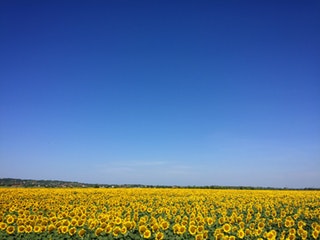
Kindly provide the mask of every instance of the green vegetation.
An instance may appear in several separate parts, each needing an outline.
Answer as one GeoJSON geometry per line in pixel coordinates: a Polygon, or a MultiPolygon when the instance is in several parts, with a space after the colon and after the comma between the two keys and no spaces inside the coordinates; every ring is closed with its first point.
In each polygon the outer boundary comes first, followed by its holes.
{"type": "Polygon", "coordinates": [[[86,188],[179,188],[202,189],[229,189],[250,190],[259,189],[282,190],[320,190],[320,189],[316,188],[307,188],[301,189],[283,188],[262,187],[242,186],[221,186],[217,185],[199,186],[182,186],[154,185],[132,184],[94,184],[74,182],[69,181],[53,180],[37,180],[27,179],[5,178],[0,178],[0,187],[34,187],[57,188],[77,188],[81,187],[86,188]]]}

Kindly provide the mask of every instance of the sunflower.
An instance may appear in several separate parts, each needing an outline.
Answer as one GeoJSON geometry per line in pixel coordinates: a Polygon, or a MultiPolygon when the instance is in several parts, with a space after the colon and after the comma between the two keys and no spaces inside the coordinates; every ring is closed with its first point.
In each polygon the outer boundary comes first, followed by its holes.
{"type": "Polygon", "coordinates": [[[312,236],[314,239],[318,239],[319,235],[319,232],[315,230],[312,231],[312,236]]]}
{"type": "Polygon", "coordinates": [[[237,235],[238,238],[243,239],[245,236],[245,231],[244,233],[243,229],[239,229],[241,230],[238,230],[237,235]]]}
{"type": "Polygon", "coordinates": [[[60,229],[61,233],[65,234],[69,232],[69,227],[67,226],[61,226],[60,229]]]}
{"type": "Polygon", "coordinates": [[[34,232],[37,233],[41,232],[41,227],[37,225],[35,226],[34,227],[34,232]]]}
{"type": "Polygon", "coordinates": [[[157,240],[161,240],[164,239],[164,233],[160,232],[157,232],[155,235],[155,239],[157,240]]]}
{"type": "Polygon", "coordinates": [[[18,226],[18,233],[24,233],[25,229],[25,226],[21,225],[22,226],[18,226]]]}
{"type": "Polygon", "coordinates": [[[122,219],[120,217],[116,217],[115,221],[114,221],[116,225],[120,225],[122,223],[122,219]]]}
{"type": "Polygon", "coordinates": [[[131,228],[129,229],[134,229],[136,226],[136,222],[135,221],[131,221],[131,228]]]}
{"type": "Polygon", "coordinates": [[[181,225],[177,223],[175,224],[174,224],[172,228],[174,233],[176,233],[174,234],[178,233],[180,226],[181,225]]]}
{"type": "Polygon", "coordinates": [[[306,230],[303,230],[302,234],[301,232],[301,238],[303,239],[307,239],[308,235],[308,232],[306,230]]]}
{"type": "Polygon", "coordinates": [[[121,231],[121,228],[118,226],[116,226],[113,230],[112,234],[113,234],[114,237],[117,237],[121,231]]]}
{"type": "Polygon", "coordinates": [[[76,229],[77,228],[73,227],[69,229],[69,235],[72,236],[76,233],[76,229]]]}
{"type": "Polygon", "coordinates": [[[50,232],[54,230],[56,228],[54,224],[50,224],[48,227],[48,232],[50,232]]]}
{"type": "Polygon", "coordinates": [[[245,230],[245,234],[246,236],[250,236],[251,234],[251,230],[247,228],[245,230]]]}
{"type": "Polygon", "coordinates": [[[315,229],[317,225],[317,222],[312,222],[311,227],[313,228],[311,229],[315,229]]]}
{"type": "Polygon", "coordinates": [[[81,228],[78,232],[79,237],[82,238],[83,238],[86,232],[86,230],[82,228],[82,230],[81,228]]]}
{"type": "Polygon", "coordinates": [[[188,231],[191,235],[195,236],[193,235],[196,235],[197,231],[197,227],[194,225],[189,225],[188,231]]]}
{"type": "Polygon", "coordinates": [[[81,219],[80,218],[77,222],[77,226],[79,227],[83,227],[85,223],[85,220],[81,219]]]}
{"type": "Polygon", "coordinates": [[[170,224],[168,223],[170,222],[164,221],[163,221],[160,226],[162,226],[160,227],[164,230],[167,230],[168,229],[170,224]]]}
{"type": "Polygon", "coordinates": [[[140,228],[138,229],[140,234],[142,235],[147,229],[146,225],[142,225],[138,227],[140,228]]]}
{"type": "Polygon", "coordinates": [[[298,228],[302,228],[307,225],[306,224],[304,221],[302,221],[301,219],[298,223],[298,228]]]}
{"type": "Polygon", "coordinates": [[[15,227],[13,226],[8,226],[6,230],[7,233],[11,235],[12,234],[15,232],[15,227]]]}
{"type": "Polygon", "coordinates": [[[263,222],[259,222],[258,224],[258,228],[261,229],[263,229],[265,227],[265,223],[263,222]]]}
{"type": "Polygon", "coordinates": [[[207,224],[210,226],[214,223],[213,219],[210,217],[209,216],[206,220],[207,224]]]}
{"type": "Polygon", "coordinates": [[[25,225],[25,219],[20,217],[18,218],[16,223],[18,224],[16,225],[25,225]]]}
{"type": "Polygon", "coordinates": [[[153,232],[157,232],[158,231],[160,227],[158,223],[154,223],[154,225],[153,223],[151,227],[153,232]]]}
{"type": "Polygon", "coordinates": [[[27,225],[25,229],[26,234],[27,233],[31,233],[33,231],[33,227],[31,225],[27,225]]]}
{"type": "Polygon", "coordinates": [[[147,239],[151,237],[151,231],[147,229],[146,229],[143,234],[143,238],[147,239]]]}
{"type": "Polygon", "coordinates": [[[108,234],[112,232],[113,228],[111,225],[107,225],[106,229],[105,227],[105,232],[108,234]]]}
{"type": "Polygon", "coordinates": [[[52,216],[54,217],[50,217],[49,220],[53,223],[57,222],[57,220],[58,220],[56,216],[52,216]]]}
{"type": "Polygon", "coordinates": [[[28,220],[33,221],[35,220],[36,216],[34,215],[29,215],[28,220]]]}
{"type": "Polygon", "coordinates": [[[106,222],[102,222],[100,225],[101,228],[105,229],[107,227],[107,223],[106,222]]]}
{"type": "Polygon", "coordinates": [[[227,223],[223,225],[223,231],[227,233],[229,233],[231,231],[231,227],[230,224],[227,223]]]}
{"type": "Polygon", "coordinates": [[[15,220],[13,216],[9,215],[8,214],[7,221],[6,219],[7,224],[13,224],[15,220]]]}
{"type": "Polygon", "coordinates": [[[224,217],[220,217],[218,220],[218,222],[221,226],[225,221],[225,218],[224,217]]]}
{"type": "Polygon", "coordinates": [[[200,225],[197,227],[197,233],[202,233],[204,230],[204,226],[200,225]]]}
{"type": "Polygon", "coordinates": [[[289,233],[289,234],[294,235],[296,234],[296,229],[294,228],[290,228],[289,233]]]}
{"type": "Polygon", "coordinates": [[[121,230],[121,234],[124,235],[127,233],[127,227],[126,226],[122,226],[121,230]]]}
{"type": "Polygon", "coordinates": [[[304,229],[300,228],[298,228],[297,232],[300,237],[303,233],[304,229]]]}
{"type": "Polygon", "coordinates": [[[184,234],[186,231],[186,227],[183,225],[182,225],[179,227],[178,234],[184,234]]]}
{"type": "Polygon", "coordinates": [[[7,228],[7,224],[5,222],[1,222],[0,225],[0,230],[5,230],[7,228]]]}
{"type": "Polygon", "coordinates": [[[291,225],[291,221],[287,219],[285,221],[285,225],[284,223],[285,227],[289,228],[291,225]]]}
{"type": "Polygon", "coordinates": [[[291,240],[295,240],[296,238],[296,236],[291,234],[290,233],[286,239],[291,240]]]}
{"type": "Polygon", "coordinates": [[[198,233],[195,237],[195,240],[203,240],[204,238],[202,233],[198,233]]]}
{"type": "Polygon", "coordinates": [[[242,221],[240,222],[239,223],[239,227],[242,229],[246,228],[245,227],[245,223],[242,221]]]}
{"type": "Polygon", "coordinates": [[[215,239],[220,240],[220,239],[224,239],[224,234],[222,233],[216,233],[218,234],[214,234],[215,239]]]}
{"type": "Polygon", "coordinates": [[[268,240],[272,240],[276,238],[276,231],[274,230],[272,230],[266,233],[266,237],[268,240]]]}
{"type": "Polygon", "coordinates": [[[70,223],[71,226],[75,227],[77,225],[78,221],[77,219],[73,218],[70,223]]]}
{"type": "Polygon", "coordinates": [[[95,231],[95,236],[100,236],[101,234],[104,230],[104,229],[99,227],[99,229],[98,227],[95,231]]]}

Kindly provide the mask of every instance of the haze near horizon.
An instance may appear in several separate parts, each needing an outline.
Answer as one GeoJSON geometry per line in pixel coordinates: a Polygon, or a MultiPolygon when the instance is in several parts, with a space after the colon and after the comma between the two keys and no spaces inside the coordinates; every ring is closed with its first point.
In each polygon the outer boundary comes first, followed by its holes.
{"type": "Polygon", "coordinates": [[[27,179],[52,179],[94,183],[119,184],[255,186],[300,188],[309,187],[320,187],[320,17],[320,1],[89,1],[6,1],[0,1],[0,165],[0,176],[27,179]]]}

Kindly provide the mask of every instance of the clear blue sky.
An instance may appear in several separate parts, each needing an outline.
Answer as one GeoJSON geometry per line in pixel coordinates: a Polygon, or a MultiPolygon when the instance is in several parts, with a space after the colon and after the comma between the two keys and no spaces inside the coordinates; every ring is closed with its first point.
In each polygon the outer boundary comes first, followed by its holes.
{"type": "Polygon", "coordinates": [[[0,177],[67,180],[94,183],[129,183],[177,185],[239,185],[285,187],[320,187],[320,1],[125,1],[28,1],[2,0],[0,7],[0,177]]]}

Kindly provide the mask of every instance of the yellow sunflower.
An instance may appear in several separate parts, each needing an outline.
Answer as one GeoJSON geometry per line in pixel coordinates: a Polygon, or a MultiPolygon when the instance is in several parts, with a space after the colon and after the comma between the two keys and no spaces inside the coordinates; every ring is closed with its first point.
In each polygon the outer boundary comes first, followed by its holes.
{"type": "Polygon", "coordinates": [[[261,229],[263,229],[265,227],[265,223],[263,222],[259,222],[258,224],[258,228],[261,229]]]}
{"type": "Polygon", "coordinates": [[[195,240],[203,240],[204,238],[202,233],[198,233],[195,237],[195,240]]]}
{"type": "Polygon", "coordinates": [[[214,223],[213,218],[209,217],[205,220],[207,220],[207,224],[210,226],[214,223]]]}
{"type": "Polygon", "coordinates": [[[6,219],[7,224],[13,224],[15,220],[16,219],[12,216],[10,215],[7,217],[7,221],[6,219]]]}
{"type": "Polygon", "coordinates": [[[82,238],[83,238],[86,232],[86,230],[84,229],[80,229],[78,232],[79,237],[82,238]]]}
{"type": "Polygon", "coordinates": [[[5,222],[1,222],[0,225],[0,230],[5,230],[7,228],[7,224],[5,222]]]}
{"type": "Polygon", "coordinates": [[[76,229],[77,228],[73,227],[69,229],[69,235],[72,236],[75,234],[76,234],[76,229]]]}
{"type": "Polygon", "coordinates": [[[243,239],[245,236],[245,231],[244,233],[243,229],[239,229],[241,230],[238,230],[237,235],[238,238],[243,239]]]}
{"type": "Polygon", "coordinates": [[[183,225],[182,225],[179,227],[178,234],[184,234],[186,231],[186,227],[183,225]]]}
{"type": "Polygon", "coordinates": [[[37,225],[35,226],[34,227],[34,232],[37,233],[41,232],[41,227],[37,225]]]}
{"type": "Polygon", "coordinates": [[[158,223],[154,223],[154,225],[153,223],[151,227],[153,232],[157,232],[158,231],[160,227],[158,223]]]}
{"type": "Polygon", "coordinates": [[[155,235],[155,239],[157,240],[161,240],[164,239],[164,233],[160,232],[157,232],[155,235]]]}
{"type": "Polygon", "coordinates": [[[151,237],[151,231],[147,229],[146,229],[143,234],[143,238],[147,239],[151,237]]]}
{"type": "Polygon", "coordinates": [[[120,225],[122,223],[122,219],[120,217],[116,217],[115,221],[114,221],[116,225],[120,225]]]}
{"type": "Polygon", "coordinates": [[[180,226],[181,225],[177,223],[175,224],[174,224],[172,228],[174,233],[176,234],[179,230],[180,226]]]}
{"type": "Polygon", "coordinates": [[[24,233],[25,229],[25,226],[21,225],[22,226],[18,226],[18,233],[24,233]]]}
{"type": "Polygon", "coordinates": [[[138,229],[140,234],[142,235],[147,229],[146,225],[142,225],[138,227],[140,228],[138,229]]]}
{"type": "Polygon", "coordinates": [[[168,223],[170,222],[164,221],[163,221],[160,226],[162,226],[160,227],[164,230],[167,230],[168,229],[170,224],[168,223]]]}
{"type": "Polygon", "coordinates": [[[312,231],[312,236],[314,239],[318,239],[319,235],[319,232],[315,230],[312,231]]]}
{"type": "Polygon", "coordinates": [[[188,229],[188,232],[192,235],[196,235],[197,231],[197,227],[194,225],[190,225],[188,229]]]}
{"type": "Polygon", "coordinates": [[[31,225],[27,225],[25,229],[26,234],[27,233],[31,233],[33,231],[33,227],[31,225]]]}
{"type": "Polygon", "coordinates": [[[121,230],[121,234],[124,235],[127,233],[127,227],[126,226],[122,226],[121,230]]]}
{"type": "Polygon", "coordinates": [[[8,226],[6,230],[7,233],[11,235],[12,234],[15,232],[15,227],[13,226],[8,226]]]}
{"type": "Polygon", "coordinates": [[[197,233],[202,233],[204,230],[204,226],[203,225],[199,225],[197,228],[197,233]]]}
{"type": "Polygon", "coordinates": [[[113,234],[114,237],[117,237],[121,231],[121,228],[118,226],[116,226],[113,230],[112,234],[113,234]]]}
{"type": "Polygon", "coordinates": [[[231,231],[231,227],[230,224],[227,223],[223,225],[223,231],[227,233],[229,233],[231,231]]]}
{"type": "Polygon", "coordinates": [[[83,227],[85,223],[85,220],[83,219],[79,219],[77,222],[77,226],[79,227],[83,227]]]}
{"type": "Polygon", "coordinates": [[[69,227],[67,226],[61,226],[60,229],[61,233],[65,234],[69,232],[69,227]]]}
{"type": "Polygon", "coordinates": [[[56,228],[54,224],[50,224],[48,227],[48,232],[51,232],[56,228]]]}
{"type": "Polygon", "coordinates": [[[100,236],[101,234],[104,230],[104,229],[99,227],[99,229],[98,227],[95,231],[95,236],[100,236]]]}
{"type": "Polygon", "coordinates": [[[106,229],[105,227],[105,232],[108,234],[112,232],[113,228],[111,225],[107,225],[106,229]]]}

